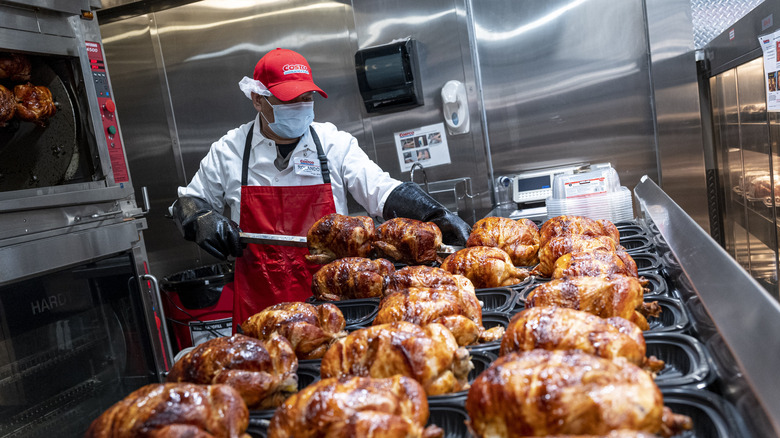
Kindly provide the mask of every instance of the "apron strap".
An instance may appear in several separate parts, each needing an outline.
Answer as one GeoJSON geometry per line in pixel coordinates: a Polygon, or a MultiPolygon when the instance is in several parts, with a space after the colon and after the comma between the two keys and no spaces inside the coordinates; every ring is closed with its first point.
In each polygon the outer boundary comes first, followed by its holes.
{"type": "MultiPolygon", "coordinates": [[[[323,183],[327,184],[331,184],[327,158],[322,148],[320,140],[312,126],[310,125],[310,129],[320,164],[323,183]]],[[[250,157],[251,145],[253,137],[253,132],[254,122],[252,124],[246,138],[242,164],[242,169],[241,186],[246,186],[247,184],[249,159],[250,157]]]]}

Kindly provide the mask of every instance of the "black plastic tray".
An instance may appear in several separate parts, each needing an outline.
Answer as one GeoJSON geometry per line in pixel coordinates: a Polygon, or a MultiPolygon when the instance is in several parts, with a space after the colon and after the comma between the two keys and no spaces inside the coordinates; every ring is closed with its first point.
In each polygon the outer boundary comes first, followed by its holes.
{"type": "Polygon", "coordinates": [[[744,420],[733,405],[717,394],[704,390],[699,390],[672,388],[661,388],[664,399],[664,404],[675,413],[690,416],[693,422],[693,429],[674,436],[674,438],[753,438],[746,425],[744,420]]]}
{"type": "Polygon", "coordinates": [[[649,283],[645,286],[648,290],[645,292],[645,296],[666,296],[670,294],[666,280],[662,275],[656,273],[646,272],[640,275],[640,277],[644,277],[649,283]]]}
{"type": "Polygon", "coordinates": [[[334,305],[340,309],[345,319],[347,330],[366,327],[372,323],[378,312],[380,298],[371,298],[336,301],[322,301],[314,300],[313,297],[306,300],[310,304],[317,306],[325,303],[329,303],[334,305]]]}
{"type": "Polygon", "coordinates": [[[648,236],[638,234],[633,236],[620,239],[620,245],[624,247],[629,254],[652,252],[656,251],[655,250],[652,241],[648,236]]]}
{"type": "Polygon", "coordinates": [[[644,236],[648,235],[646,231],[641,225],[634,223],[621,223],[621,225],[615,225],[617,226],[620,236],[621,243],[624,238],[629,238],[640,235],[644,236]]]}
{"type": "Polygon", "coordinates": [[[468,419],[468,415],[463,405],[465,402],[465,398],[457,403],[442,405],[429,405],[429,420],[427,425],[434,425],[438,426],[444,430],[444,438],[467,438],[471,436],[466,425],[468,419]]]}
{"type": "Polygon", "coordinates": [[[517,298],[517,291],[508,287],[501,287],[499,288],[493,288],[477,289],[475,292],[477,297],[483,304],[482,308],[483,312],[507,312],[513,307],[517,298]]]}
{"type": "Polygon", "coordinates": [[[646,272],[655,273],[659,273],[661,267],[661,263],[660,259],[656,254],[649,252],[639,252],[630,254],[636,263],[639,274],[642,275],[646,272]]]}
{"type": "MultiPolygon", "coordinates": [[[[510,314],[505,312],[483,312],[482,317],[482,324],[485,329],[489,329],[500,325],[506,328],[511,318],[510,314]]],[[[500,346],[500,340],[498,341],[489,342],[465,346],[472,352],[477,351],[490,351],[495,349],[500,346]]]]}
{"type": "MultiPolygon", "coordinates": [[[[299,365],[297,373],[298,379],[298,389],[299,391],[320,379],[320,360],[314,361],[304,361],[305,363],[299,365]]],[[[258,420],[269,420],[275,413],[276,409],[269,409],[267,410],[252,410],[249,412],[250,416],[250,427],[251,429],[253,424],[257,426],[260,424],[266,424],[258,420]]],[[[264,437],[266,435],[259,435],[264,437]]]]}
{"type": "Polygon", "coordinates": [[[714,382],[717,376],[712,367],[712,359],[706,347],[696,339],[687,335],[676,333],[646,333],[645,338],[648,356],[652,355],[666,363],[664,369],[657,373],[655,381],[659,387],[689,387],[697,389],[704,389],[714,382]]]}
{"type": "Polygon", "coordinates": [[[662,311],[659,317],[646,317],[650,327],[646,332],[684,332],[690,328],[690,319],[687,311],[681,301],[676,298],[661,296],[650,296],[645,298],[645,302],[657,301],[661,307],[662,311]]]}
{"type": "MultiPolygon", "coordinates": [[[[475,368],[471,370],[468,376],[468,382],[471,383],[498,358],[497,351],[499,350],[492,351],[470,350],[471,360],[475,368]]],[[[459,399],[465,399],[469,391],[465,390],[453,393],[433,396],[428,397],[429,406],[450,405],[460,403],[459,399]]]]}

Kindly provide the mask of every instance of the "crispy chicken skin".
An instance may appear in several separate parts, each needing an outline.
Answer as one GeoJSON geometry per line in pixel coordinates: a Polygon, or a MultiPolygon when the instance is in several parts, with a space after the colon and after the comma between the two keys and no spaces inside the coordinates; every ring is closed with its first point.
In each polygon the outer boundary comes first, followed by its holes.
{"type": "Polygon", "coordinates": [[[427,395],[439,395],[468,389],[468,373],[473,367],[466,349],[458,345],[452,333],[441,324],[429,324],[423,327],[403,321],[377,325],[371,327],[357,330],[333,344],[323,358],[321,366],[321,378],[352,376],[358,376],[380,378],[402,375],[415,379],[423,386],[427,395]]]}
{"type": "Polygon", "coordinates": [[[141,437],[158,438],[250,438],[245,432],[249,421],[249,412],[240,395],[235,389],[227,385],[202,385],[187,383],[149,384],[136,390],[109,408],[93,422],[85,434],[85,438],[136,438],[141,437]]]}
{"type": "Polygon", "coordinates": [[[588,252],[596,250],[600,250],[614,252],[618,252],[618,246],[612,238],[604,236],[574,235],[563,235],[551,239],[545,245],[540,247],[539,254],[539,263],[534,270],[535,274],[545,277],[550,277],[554,269],[555,263],[557,259],[569,253],[576,252],[588,252]]]}
{"type": "Polygon", "coordinates": [[[25,82],[30,81],[31,77],[32,67],[31,61],[24,55],[13,53],[0,53],[0,79],[8,79],[15,82],[25,82]]]}
{"type": "Polygon", "coordinates": [[[273,335],[267,342],[239,334],[229,337],[222,337],[209,340],[199,345],[176,362],[167,378],[168,383],[184,382],[206,384],[224,383],[234,388],[241,394],[244,401],[250,409],[269,409],[278,407],[289,395],[297,391],[298,387],[296,371],[298,366],[298,362],[291,345],[283,336],[273,335]]]}
{"type": "Polygon", "coordinates": [[[377,379],[368,377],[329,378],[313,383],[288,399],[275,413],[268,429],[268,438],[443,438],[443,431],[436,426],[425,426],[429,416],[428,403],[424,390],[416,380],[403,376],[397,375],[390,378],[377,379]]]}
{"type": "Polygon", "coordinates": [[[310,254],[305,257],[311,263],[326,264],[340,258],[349,257],[369,257],[372,251],[372,243],[375,233],[375,228],[372,219],[366,216],[348,216],[334,213],[322,217],[311,226],[307,234],[307,243],[310,254]]]}
{"type": "Polygon", "coordinates": [[[376,228],[376,238],[373,245],[378,254],[398,262],[411,265],[429,264],[440,261],[437,252],[442,243],[442,232],[435,223],[406,218],[393,218],[383,223],[376,228]]]}
{"type": "Polygon", "coordinates": [[[605,319],[583,311],[560,307],[534,307],[528,308],[513,316],[508,325],[501,344],[500,354],[504,355],[515,351],[529,351],[534,349],[557,350],[568,350],[575,349],[607,359],[621,357],[636,365],[654,373],[664,368],[664,362],[654,357],[647,358],[645,340],[641,329],[631,322],[619,317],[605,319]]]}
{"type": "Polygon", "coordinates": [[[663,406],[662,394],[649,373],[621,358],[609,360],[575,350],[563,351],[537,350],[519,353],[513,353],[500,357],[472,383],[466,402],[470,428],[477,438],[498,437],[508,438],[562,434],[605,435],[613,430],[625,429],[660,434],[667,437],[692,426],[690,418],[673,414],[663,406]]]}
{"type": "Polygon", "coordinates": [[[615,252],[599,249],[589,251],[577,251],[565,254],[557,259],[553,266],[551,277],[555,279],[578,276],[595,276],[616,274],[637,277],[638,271],[636,263],[632,257],[626,252],[619,249],[615,252]]]}
{"type": "Polygon", "coordinates": [[[16,117],[20,120],[31,122],[41,126],[45,126],[47,120],[56,114],[57,109],[54,103],[51,92],[47,87],[41,86],[36,86],[30,83],[22,85],[16,85],[14,88],[14,94],[16,101],[16,117]]]}
{"type": "Polygon", "coordinates": [[[536,287],[526,296],[526,308],[548,306],[564,307],[584,311],[604,318],[621,317],[637,325],[641,330],[649,330],[649,325],[645,316],[659,316],[661,310],[657,302],[645,303],[643,299],[644,289],[640,281],[634,277],[613,275],[609,276],[590,277],[586,276],[552,280],[536,287]]]}
{"type": "Polygon", "coordinates": [[[345,320],[342,313],[334,304],[326,303],[316,306],[307,303],[297,302],[289,302],[273,305],[254,315],[240,325],[245,335],[262,340],[269,340],[276,334],[283,336],[290,342],[298,359],[318,359],[322,357],[332,343],[346,335],[345,326],[345,320]]]}
{"type": "Polygon", "coordinates": [[[357,257],[348,257],[333,261],[319,269],[314,275],[312,281],[312,291],[315,298],[324,301],[335,301],[366,298],[382,297],[390,275],[395,272],[395,267],[391,262],[385,259],[372,260],[367,258],[357,257]]]}
{"type": "Polygon", "coordinates": [[[515,266],[530,266],[538,263],[539,238],[539,229],[533,221],[523,218],[516,220],[500,217],[487,217],[476,222],[466,243],[466,247],[480,246],[496,247],[506,252],[515,266]]]}
{"type": "Polygon", "coordinates": [[[8,121],[9,121],[14,117],[16,110],[16,100],[13,92],[0,84],[0,127],[4,127],[8,121]]]}
{"type": "Polygon", "coordinates": [[[375,325],[384,324],[399,321],[406,321],[422,326],[432,323],[440,323],[452,332],[459,346],[469,345],[479,342],[488,342],[500,339],[503,334],[503,327],[499,326],[486,330],[482,325],[482,314],[481,305],[475,294],[473,284],[466,278],[459,275],[453,275],[442,269],[424,266],[410,266],[399,270],[392,276],[388,290],[389,294],[380,302],[378,313],[373,323],[375,325]]]}
{"type": "Polygon", "coordinates": [[[469,279],[476,288],[487,288],[519,284],[529,276],[529,271],[515,266],[508,254],[499,248],[486,246],[471,246],[458,251],[446,257],[441,267],[454,274],[462,275],[469,279]]]}
{"type": "Polygon", "coordinates": [[[619,231],[613,223],[607,220],[595,220],[581,216],[558,216],[547,220],[541,227],[539,232],[540,240],[540,247],[545,245],[552,239],[559,236],[572,235],[605,236],[612,238],[616,244],[619,243],[619,231]]]}

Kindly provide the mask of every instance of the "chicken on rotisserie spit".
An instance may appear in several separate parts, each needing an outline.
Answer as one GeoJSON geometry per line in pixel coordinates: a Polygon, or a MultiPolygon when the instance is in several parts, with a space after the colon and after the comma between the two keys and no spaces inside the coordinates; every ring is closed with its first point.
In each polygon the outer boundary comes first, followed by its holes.
{"type": "Polygon", "coordinates": [[[548,219],[540,228],[540,247],[545,245],[552,239],[559,236],[570,235],[605,236],[612,238],[617,243],[619,243],[619,231],[615,225],[610,221],[606,220],[595,220],[581,216],[559,216],[548,219]]]}
{"type": "Polygon", "coordinates": [[[289,396],[298,390],[297,372],[298,362],[292,347],[287,339],[279,335],[275,335],[267,342],[239,334],[228,337],[219,337],[200,344],[177,361],[167,378],[168,382],[184,382],[204,384],[226,384],[238,390],[249,409],[270,409],[278,407],[289,396]]]}
{"type": "Polygon", "coordinates": [[[441,324],[429,324],[423,327],[404,321],[398,321],[357,330],[333,344],[323,358],[320,369],[322,378],[353,376],[381,378],[402,375],[415,379],[421,384],[428,396],[445,394],[464,390],[468,388],[468,375],[473,366],[467,349],[459,347],[452,333],[441,324]]]}
{"type": "Polygon", "coordinates": [[[411,378],[397,375],[390,378],[353,377],[340,379],[334,378],[323,379],[308,386],[289,398],[275,413],[268,428],[268,438],[443,438],[443,430],[433,425],[426,427],[429,415],[428,403],[425,392],[418,382],[411,378]]]}
{"type": "Polygon", "coordinates": [[[297,302],[287,302],[271,306],[252,316],[240,325],[242,332],[248,336],[263,340],[269,340],[276,334],[283,336],[290,342],[299,360],[314,359],[320,359],[325,353],[331,344],[346,335],[345,326],[345,320],[342,313],[334,304],[326,303],[316,306],[307,303],[297,302]]]}
{"type": "Polygon", "coordinates": [[[425,222],[413,219],[403,218],[393,218],[383,223],[376,228],[376,236],[373,245],[379,255],[386,257],[398,262],[410,265],[430,264],[441,260],[437,252],[442,244],[442,232],[434,222],[425,222]]]}
{"type": "Polygon", "coordinates": [[[474,246],[462,249],[446,257],[440,268],[455,274],[462,275],[469,279],[476,288],[489,288],[519,284],[530,275],[528,270],[516,267],[507,253],[497,247],[481,246],[474,246]]]}
{"type": "Polygon", "coordinates": [[[537,350],[519,353],[513,353],[500,357],[472,383],[466,402],[469,419],[468,424],[474,435],[482,438],[493,437],[512,438],[572,434],[605,435],[611,431],[625,429],[658,434],[669,437],[683,430],[693,428],[690,417],[674,414],[663,405],[663,395],[649,373],[621,358],[606,359],[575,350],[562,351],[537,350]]]}
{"type": "Polygon", "coordinates": [[[377,325],[400,321],[406,321],[422,326],[432,323],[440,323],[452,332],[459,346],[469,345],[478,342],[489,342],[499,340],[503,334],[504,327],[500,326],[489,329],[483,328],[481,305],[475,294],[473,285],[466,277],[453,275],[442,269],[424,266],[410,266],[397,271],[391,278],[387,291],[388,295],[380,302],[378,312],[373,324],[377,325]],[[405,275],[410,277],[404,281],[400,278],[405,275]],[[439,284],[427,287],[426,284],[439,284]],[[402,284],[411,285],[404,288],[402,284]]]}
{"type": "MultiPolygon", "coordinates": [[[[638,271],[636,263],[632,257],[623,250],[619,249],[615,252],[599,249],[589,251],[577,251],[565,254],[557,259],[554,263],[551,277],[555,279],[578,276],[595,276],[616,274],[637,277],[638,271]]],[[[644,279],[640,277],[640,281],[644,283],[644,279]]]]}
{"type": "Polygon", "coordinates": [[[640,281],[634,277],[618,275],[606,276],[590,277],[586,276],[552,280],[536,287],[526,296],[526,308],[548,306],[566,307],[587,312],[604,318],[621,317],[637,325],[641,330],[649,330],[649,325],[645,316],[660,316],[661,308],[655,301],[648,303],[643,300],[644,289],[640,281]]]}
{"type": "Polygon", "coordinates": [[[15,82],[25,82],[30,81],[31,77],[32,65],[28,57],[20,54],[12,53],[0,53],[0,79],[8,79],[15,82]]]}
{"type": "Polygon", "coordinates": [[[86,433],[84,438],[129,438],[146,437],[249,438],[249,435],[244,433],[249,424],[249,412],[239,393],[233,388],[227,385],[202,385],[187,383],[168,383],[166,384],[150,384],[137,389],[109,408],[93,421],[86,433]]]}
{"type": "Polygon", "coordinates": [[[525,309],[511,318],[501,344],[500,354],[504,355],[515,351],[529,351],[534,349],[557,350],[566,350],[577,349],[587,353],[608,359],[620,357],[651,372],[657,372],[664,368],[664,362],[652,356],[647,358],[645,340],[641,329],[636,325],[620,317],[603,318],[586,312],[562,307],[535,307],[525,309]]]}
{"type": "Polygon", "coordinates": [[[539,229],[533,221],[523,218],[516,220],[500,217],[487,217],[476,222],[467,241],[466,247],[480,246],[496,247],[506,252],[515,266],[530,266],[538,263],[539,238],[539,229]]]}
{"type": "Polygon", "coordinates": [[[311,226],[307,234],[307,244],[310,254],[305,257],[311,263],[326,264],[340,258],[349,257],[369,257],[372,251],[372,243],[375,233],[375,228],[372,219],[366,216],[348,216],[334,213],[322,217],[311,226]]]}
{"type": "Polygon", "coordinates": [[[11,120],[14,116],[16,111],[16,100],[14,95],[12,91],[5,87],[0,84],[0,128],[5,126],[7,122],[11,120]]]}
{"type": "Polygon", "coordinates": [[[53,100],[51,92],[47,87],[41,86],[36,86],[30,83],[22,85],[17,85],[13,88],[16,101],[16,117],[17,119],[34,123],[40,126],[45,126],[47,120],[56,114],[57,108],[53,100]]]}
{"type": "Polygon", "coordinates": [[[335,301],[366,298],[382,297],[390,275],[395,272],[395,267],[391,262],[385,259],[379,259],[373,260],[360,257],[349,257],[336,260],[324,266],[315,273],[312,280],[312,291],[315,298],[324,301],[335,301]]]}
{"type": "Polygon", "coordinates": [[[604,236],[574,235],[565,235],[552,238],[544,246],[540,246],[539,255],[539,263],[531,273],[545,277],[550,277],[553,271],[555,262],[561,257],[566,254],[574,252],[584,252],[598,250],[602,250],[617,253],[619,247],[612,238],[604,236]]]}

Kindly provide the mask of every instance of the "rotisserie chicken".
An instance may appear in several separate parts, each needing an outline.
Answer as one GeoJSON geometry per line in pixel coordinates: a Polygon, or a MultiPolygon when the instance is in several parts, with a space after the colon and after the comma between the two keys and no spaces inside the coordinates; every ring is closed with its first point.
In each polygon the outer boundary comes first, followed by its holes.
{"type": "Polygon", "coordinates": [[[334,213],[322,217],[311,226],[307,234],[307,243],[310,254],[305,257],[311,263],[326,264],[340,258],[349,257],[369,257],[372,251],[372,244],[375,234],[374,224],[371,218],[364,216],[347,216],[334,213]]]}
{"type": "Polygon", "coordinates": [[[605,236],[573,235],[565,235],[552,238],[545,245],[540,247],[539,254],[539,263],[534,269],[533,273],[545,277],[550,277],[553,271],[555,263],[559,257],[572,252],[584,252],[598,250],[617,252],[618,246],[612,238],[605,236]]]}
{"type": "Polygon", "coordinates": [[[425,426],[429,416],[428,403],[424,390],[416,380],[397,375],[390,378],[375,379],[370,377],[334,378],[323,379],[308,386],[288,399],[275,413],[268,428],[268,438],[438,438],[443,437],[443,431],[437,426],[425,426]]]}
{"type": "Polygon", "coordinates": [[[464,390],[468,388],[468,375],[473,366],[469,358],[468,350],[458,345],[452,333],[441,324],[429,324],[423,327],[404,321],[378,325],[367,328],[356,330],[332,345],[322,359],[321,378],[352,376],[358,376],[380,378],[402,375],[415,379],[421,384],[428,396],[445,394],[464,390]]]}
{"type": "Polygon", "coordinates": [[[248,426],[249,412],[240,395],[235,389],[227,385],[202,385],[187,383],[148,384],[136,390],[109,408],[93,421],[84,438],[130,438],[143,437],[250,438],[244,432],[248,426]]]}
{"type": "Polygon", "coordinates": [[[663,405],[663,396],[649,373],[621,358],[609,360],[575,350],[553,351],[538,349],[527,352],[509,354],[498,359],[473,382],[466,401],[470,428],[477,437],[498,437],[509,438],[563,434],[605,435],[613,430],[625,429],[658,434],[668,437],[693,426],[689,417],[674,414],[663,405]]]}
{"type": "Polygon", "coordinates": [[[431,222],[423,222],[418,220],[405,218],[393,218],[383,223],[376,228],[376,236],[373,245],[379,255],[384,256],[398,262],[410,265],[429,264],[440,261],[437,252],[442,243],[442,234],[437,225],[431,222]]]}
{"type": "Polygon", "coordinates": [[[326,301],[337,301],[351,299],[382,297],[390,275],[395,272],[395,267],[391,262],[385,259],[379,259],[373,260],[360,257],[349,257],[336,260],[324,266],[314,274],[312,282],[312,292],[316,299],[326,301]]]}
{"type": "Polygon", "coordinates": [[[608,276],[590,277],[586,276],[552,280],[536,287],[526,296],[526,308],[548,306],[566,307],[587,312],[605,318],[620,317],[632,322],[644,330],[649,330],[649,325],[645,316],[659,317],[661,310],[657,302],[646,303],[643,299],[644,289],[640,281],[633,277],[617,275],[608,276]]]}
{"type": "Polygon", "coordinates": [[[416,266],[403,268],[395,273],[393,278],[405,272],[411,272],[410,281],[424,281],[425,277],[432,277],[443,283],[440,287],[410,287],[399,289],[383,298],[379,306],[378,312],[373,324],[377,325],[400,321],[406,321],[422,326],[432,323],[439,323],[451,330],[459,346],[469,345],[478,342],[489,342],[499,340],[503,334],[504,327],[499,326],[486,330],[482,325],[482,316],[481,305],[476,296],[473,285],[464,277],[447,273],[439,268],[416,266]],[[458,288],[446,284],[447,275],[452,276],[458,288]],[[427,276],[420,273],[426,271],[433,273],[427,276]]]}
{"type": "Polygon", "coordinates": [[[605,434],[597,435],[545,435],[546,438],[658,438],[658,435],[641,432],[637,431],[625,430],[615,430],[605,434]]]}
{"type": "Polygon", "coordinates": [[[45,126],[47,120],[55,115],[57,110],[51,92],[47,87],[41,86],[36,86],[30,83],[22,85],[17,85],[13,88],[16,101],[16,119],[34,123],[40,126],[45,126]]]}
{"type": "Polygon", "coordinates": [[[475,246],[462,249],[446,257],[440,268],[455,274],[462,275],[469,279],[476,288],[487,288],[519,284],[529,276],[529,271],[525,269],[516,267],[507,253],[498,248],[486,246],[475,246]]]}
{"type": "Polygon", "coordinates": [[[645,340],[641,329],[636,325],[620,317],[614,317],[605,319],[583,311],[560,307],[535,307],[528,308],[513,316],[507,328],[501,344],[500,354],[504,355],[515,351],[529,351],[534,349],[557,350],[568,350],[575,349],[607,359],[621,357],[636,365],[655,373],[663,368],[665,363],[652,356],[647,358],[645,340]]]}
{"type": "Polygon", "coordinates": [[[577,276],[595,276],[616,274],[637,277],[638,273],[636,262],[629,254],[619,248],[616,252],[598,249],[590,251],[578,251],[566,254],[558,258],[554,263],[551,277],[555,279],[577,276]]]}
{"type": "Polygon", "coordinates": [[[0,53],[0,79],[8,79],[15,82],[26,82],[30,80],[32,67],[31,61],[24,55],[13,53],[0,53]]]}
{"type": "Polygon", "coordinates": [[[278,407],[288,396],[296,392],[298,388],[297,375],[298,362],[291,345],[284,337],[276,335],[266,342],[240,334],[229,337],[221,337],[209,340],[199,345],[176,362],[167,378],[167,382],[184,382],[206,384],[226,384],[238,390],[249,409],[270,409],[278,407]]]}
{"type": "Polygon", "coordinates": [[[548,219],[540,228],[540,247],[545,245],[552,239],[559,236],[570,235],[605,236],[612,238],[617,243],[619,243],[619,231],[613,223],[607,220],[595,220],[581,216],[559,216],[548,219]]]}
{"type": "Polygon", "coordinates": [[[458,291],[462,288],[473,290],[473,285],[462,276],[457,276],[443,269],[429,266],[420,265],[418,266],[407,266],[394,272],[388,279],[385,295],[405,290],[409,288],[424,288],[445,289],[454,291],[458,291]]]}
{"type": "Polygon", "coordinates": [[[515,266],[528,266],[538,264],[539,236],[539,229],[533,221],[523,218],[516,220],[500,217],[487,217],[476,222],[467,241],[466,247],[480,246],[496,247],[506,252],[515,266]]]}
{"type": "Polygon", "coordinates": [[[244,334],[262,340],[270,340],[275,333],[283,336],[290,342],[299,360],[312,359],[318,359],[322,357],[332,343],[346,335],[345,326],[345,320],[342,313],[334,304],[326,303],[316,306],[307,303],[297,302],[287,302],[271,306],[252,316],[240,325],[244,334]]]}
{"type": "Polygon", "coordinates": [[[1,85],[0,86],[0,127],[4,127],[8,121],[14,117],[16,109],[16,100],[14,95],[12,91],[1,85]]]}

